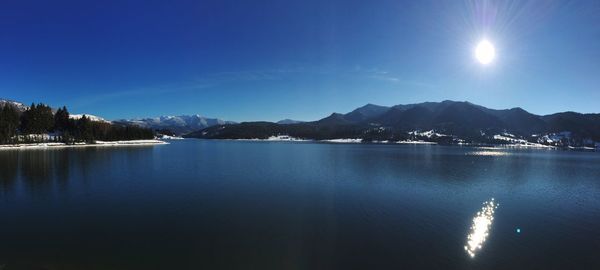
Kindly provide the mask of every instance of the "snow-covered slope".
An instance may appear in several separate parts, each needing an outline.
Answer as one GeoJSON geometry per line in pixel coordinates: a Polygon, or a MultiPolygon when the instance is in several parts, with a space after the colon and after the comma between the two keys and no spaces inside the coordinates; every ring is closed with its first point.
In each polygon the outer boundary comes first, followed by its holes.
{"type": "Polygon", "coordinates": [[[23,104],[22,103],[6,99],[4,99],[0,98],[0,108],[1,108],[8,104],[9,105],[11,105],[18,109],[20,112],[24,111],[28,109],[28,106],[26,106],[23,104]]]}
{"type": "Polygon", "coordinates": [[[103,118],[98,116],[87,114],[70,114],[69,117],[71,119],[77,120],[83,117],[83,115],[84,115],[92,121],[99,122],[103,122],[110,123],[110,121],[106,120],[103,118]]]}
{"type": "Polygon", "coordinates": [[[236,122],[226,121],[215,118],[209,118],[198,115],[182,115],[180,116],[163,116],[152,118],[145,118],[125,120],[125,119],[116,121],[114,122],[125,124],[131,124],[146,128],[157,129],[167,129],[178,135],[186,134],[191,132],[200,130],[210,126],[228,124],[233,124],[236,122]]]}

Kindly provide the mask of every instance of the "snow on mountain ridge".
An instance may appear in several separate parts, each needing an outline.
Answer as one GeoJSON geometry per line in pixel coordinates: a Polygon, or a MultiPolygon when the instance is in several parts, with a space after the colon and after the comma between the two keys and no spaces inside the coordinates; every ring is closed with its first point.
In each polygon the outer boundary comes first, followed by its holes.
{"type": "Polygon", "coordinates": [[[226,121],[216,118],[209,118],[196,114],[194,115],[164,116],[161,116],[149,118],[138,118],[127,120],[125,119],[116,121],[125,124],[133,124],[142,127],[154,129],[166,129],[170,130],[176,134],[180,135],[199,130],[215,125],[232,124],[236,122],[226,121]]]}
{"type": "Polygon", "coordinates": [[[5,105],[9,104],[13,106],[18,110],[22,112],[23,111],[27,110],[29,107],[19,102],[7,99],[4,99],[0,98],[0,108],[4,107],[5,105]]]}
{"type": "Polygon", "coordinates": [[[70,114],[69,117],[71,119],[77,120],[82,118],[84,115],[89,119],[92,121],[99,122],[111,123],[110,121],[106,120],[103,118],[98,116],[87,114],[70,114]]]}

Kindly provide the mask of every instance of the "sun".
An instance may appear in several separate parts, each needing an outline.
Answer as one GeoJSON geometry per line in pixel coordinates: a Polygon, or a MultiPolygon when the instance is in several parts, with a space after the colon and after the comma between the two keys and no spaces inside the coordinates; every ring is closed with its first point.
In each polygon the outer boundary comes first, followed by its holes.
{"type": "Polygon", "coordinates": [[[495,58],[496,54],[495,49],[493,44],[487,40],[483,39],[485,40],[480,41],[476,47],[475,52],[475,56],[476,58],[481,64],[486,65],[492,63],[495,58]]]}

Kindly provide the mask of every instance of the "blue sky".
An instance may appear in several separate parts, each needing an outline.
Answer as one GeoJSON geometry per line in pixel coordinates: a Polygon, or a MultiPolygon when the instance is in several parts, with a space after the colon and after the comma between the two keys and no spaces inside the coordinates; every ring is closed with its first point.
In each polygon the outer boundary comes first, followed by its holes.
{"type": "Polygon", "coordinates": [[[522,107],[532,113],[543,114],[561,111],[600,112],[600,1],[350,1],[226,1],[60,1],[4,1],[0,6],[0,97],[31,103],[44,102],[56,106],[67,105],[73,113],[89,113],[111,119],[165,115],[196,114],[238,121],[294,119],[314,120],[334,112],[346,112],[368,103],[391,105],[428,101],[465,100],[492,108],[522,107]],[[482,66],[473,57],[475,45],[485,37],[496,46],[497,56],[492,65],[482,66]]]}

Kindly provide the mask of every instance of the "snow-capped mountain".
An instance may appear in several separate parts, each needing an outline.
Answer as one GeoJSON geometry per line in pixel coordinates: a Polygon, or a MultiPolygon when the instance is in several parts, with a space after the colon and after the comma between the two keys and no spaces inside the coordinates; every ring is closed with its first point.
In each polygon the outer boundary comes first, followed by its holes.
{"type": "Polygon", "coordinates": [[[110,123],[110,121],[104,119],[104,118],[97,116],[88,114],[70,114],[69,117],[71,119],[77,120],[83,117],[83,115],[84,115],[89,119],[92,121],[99,122],[103,122],[110,123]]]}
{"type": "Polygon", "coordinates": [[[6,99],[1,99],[0,97],[0,108],[1,108],[8,104],[14,106],[18,110],[22,112],[28,109],[28,106],[27,106],[22,103],[6,99]]]}
{"type": "Polygon", "coordinates": [[[178,135],[186,134],[195,131],[216,125],[234,124],[236,122],[220,120],[222,119],[204,117],[200,115],[182,115],[178,116],[163,116],[152,118],[124,119],[113,122],[124,124],[130,124],[152,129],[156,130],[161,129],[167,129],[178,135]]]}

